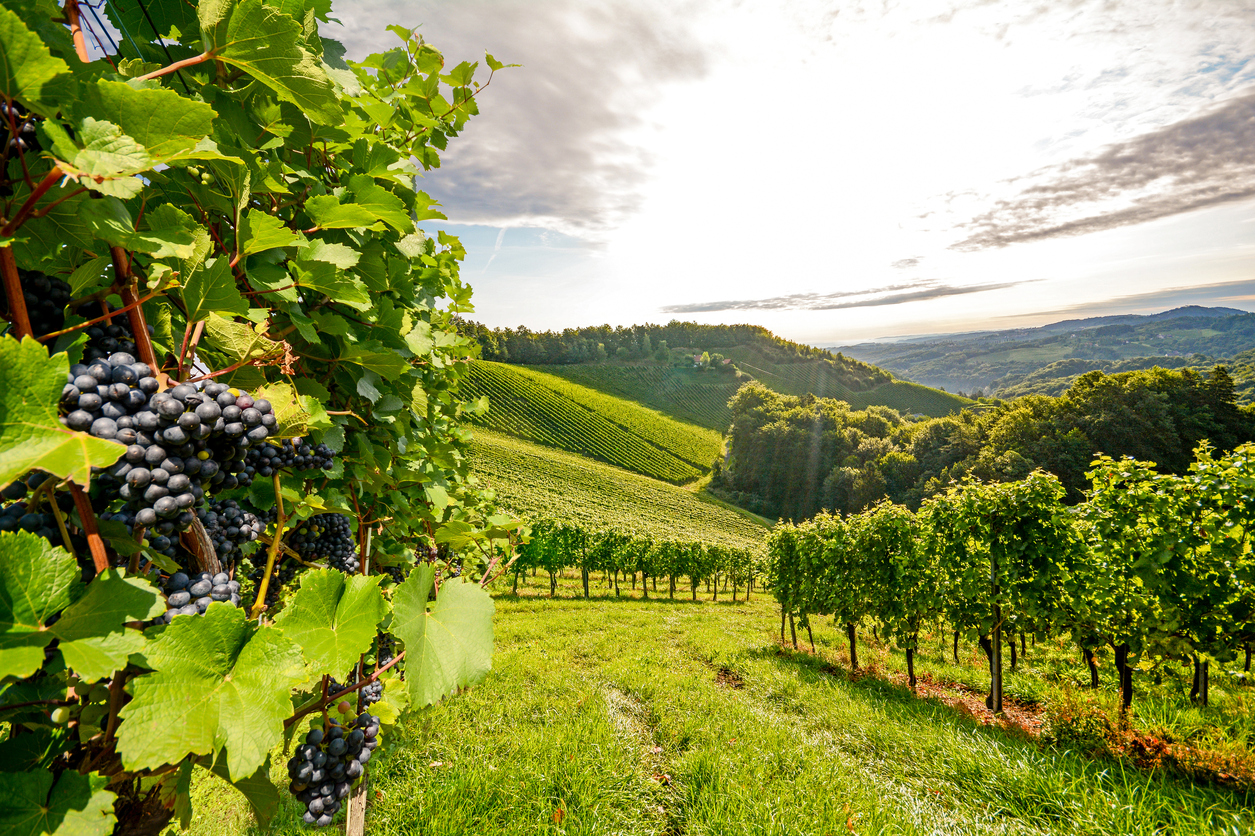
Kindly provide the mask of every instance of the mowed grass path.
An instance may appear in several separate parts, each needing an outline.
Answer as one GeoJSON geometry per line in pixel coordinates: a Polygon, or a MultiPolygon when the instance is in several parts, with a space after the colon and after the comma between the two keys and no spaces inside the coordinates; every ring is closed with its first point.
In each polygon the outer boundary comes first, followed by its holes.
{"type": "MultiPolygon", "coordinates": [[[[401,745],[380,750],[373,761],[367,828],[369,834],[596,834],[1069,834],[1235,834],[1252,832],[1255,822],[1242,796],[1037,746],[871,677],[852,682],[829,673],[812,657],[781,652],[773,636],[775,607],[767,597],[745,603],[504,596],[497,600],[495,668],[484,683],[408,722],[401,745]]],[[[256,833],[238,798],[213,779],[198,784],[194,834],[256,833]]],[[[285,800],[276,832],[298,833],[294,804],[285,800]]],[[[840,632],[826,625],[816,638],[840,642],[840,632]]],[[[577,579],[567,579],[560,594],[574,595],[577,579]]]]}

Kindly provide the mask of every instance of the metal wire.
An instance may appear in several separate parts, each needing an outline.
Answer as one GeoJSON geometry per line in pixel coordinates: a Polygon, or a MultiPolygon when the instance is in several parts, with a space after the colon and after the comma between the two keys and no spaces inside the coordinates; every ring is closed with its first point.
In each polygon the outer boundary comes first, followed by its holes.
{"type": "MultiPolygon", "coordinates": [[[[154,35],[161,47],[170,63],[174,63],[174,60],[160,32],[157,28],[143,0],[136,0],[144,17],[147,21],[153,30],[154,35]]],[[[186,81],[183,77],[180,71],[176,70],[176,75],[179,79],[186,92],[191,96],[191,91],[186,81]]]]}

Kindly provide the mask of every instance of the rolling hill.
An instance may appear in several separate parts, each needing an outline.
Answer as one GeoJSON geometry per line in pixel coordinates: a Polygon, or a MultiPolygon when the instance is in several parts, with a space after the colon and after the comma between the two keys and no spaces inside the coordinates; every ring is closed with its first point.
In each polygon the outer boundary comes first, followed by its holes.
{"type": "Polygon", "coordinates": [[[969,392],[980,390],[1007,396],[1031,391],[1049,393],[1071,383],[1062,379],[1093,369],[1120,371],[1154,367],[1211,366],[1255,346],[1255,315],[1234,309],[1191,306],[1146,316],[1124,315],[1058,322],[1037,328],[911,338],[892,343],[869,343],[839,347],[845,354],[884,367],[896,375],[931,386],[969,392]],[[1043,373],[1051,364],[1065,364],[1043,373]]]}
{"type": "Polygon", "coordinates": [[[502,507],[532,520],[544,518],[564,522],[577,522],[598,530],[615,529],[668,538],[686,539],[759,550],[768,527],[767,521],[704,495],[570,453],[487,430],[476,429],[472,446],[472,470],[482,483],[496,490],[502,507]]]}
{"type": "Polygon", "coordinates": [[[671,483],[685,483],[705,474],[722,450],[722,434],[705,427],[679,421],[650,408],[543,371],[501,363],[474,360],[469,377],[462,384],[462,393],[468,397],[488,396],[490,409],[477,423],[487,428],[578,454],[671,483]]]}

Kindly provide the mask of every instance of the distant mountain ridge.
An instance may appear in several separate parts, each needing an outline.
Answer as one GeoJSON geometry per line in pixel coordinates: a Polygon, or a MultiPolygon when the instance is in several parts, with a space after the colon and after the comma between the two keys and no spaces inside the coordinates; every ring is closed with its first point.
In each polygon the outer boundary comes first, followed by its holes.
{"type": "Polygon", "coordinates": [[[1186,306],[1148,315],[1124,314],[1061,321],[1034,328],[911,337],[891,343],[869,343],[831,347],[843,355],[887,369],[899,378],[950,391],[1006,396],[1033,393],[1058,393],[1078,374],[1077,369],[1096,369],[1113,372],[1161,366],[1173,368],[1192,367],[1209,368],[1255,347],[1255,314],[1229,307],[1186,306]]]}

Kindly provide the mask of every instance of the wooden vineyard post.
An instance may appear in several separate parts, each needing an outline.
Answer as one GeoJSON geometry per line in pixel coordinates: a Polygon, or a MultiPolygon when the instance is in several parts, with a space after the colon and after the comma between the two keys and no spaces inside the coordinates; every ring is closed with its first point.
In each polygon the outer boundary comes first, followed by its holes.
{"type": "Polygon", "coordinates": [[[990,708],[994,714],[1001,714],[1003,710],[1002,705],[1002,635],[1003,631],[1001,606],[997,601],[998,592],[997,575],[997,560],[996,555],[991,555],[991,589],[993,601],[993,623],[992,635],[990,708]]]}
{"type": "Polygon", "coordinates": [[[365,819],[367,799],[368,774],[363,774],[362,780],[350,798],[346,818],[346,836],[365,836],[365,819]]]}

